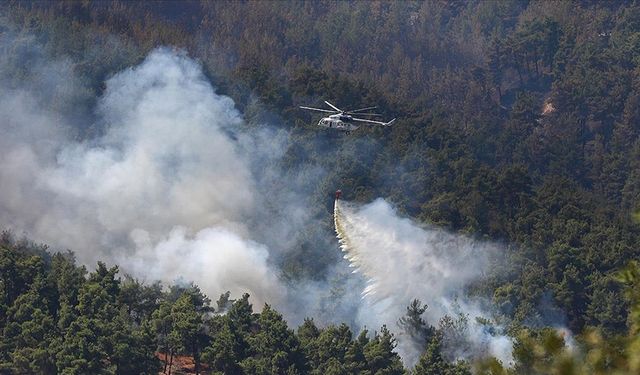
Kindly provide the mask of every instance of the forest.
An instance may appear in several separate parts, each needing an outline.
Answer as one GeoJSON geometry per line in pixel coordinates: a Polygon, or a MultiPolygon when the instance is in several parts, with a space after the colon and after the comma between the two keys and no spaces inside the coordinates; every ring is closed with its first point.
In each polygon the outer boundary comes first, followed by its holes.
{"type": "Polygon", "coordinates": [[[281,314],[265,303],[260,313],[254,313],[248,293],[234,300],[227,291],[214,303],[194,284],[173,285],[163,289],[159,282],[147,285],[129,276],[120,276],[117,265],[110,268],[100,261],[93,272],[77,265],[71,252],[50,254],[46,246],[15,239],[5,231],[0,242],[1,297],[0,314],[1,341],[0,374],[151,374],[155,373],[268,374],[473,374],[581,374],[636,373],[640,368],[640,264],[632,263],[616,275],[631,306],[628,333],[606,337],[598,330],[585,330],[583,353],[564,347],[566,337],[551,328],[533,330],[521,327],[514,345],[514,363],[508,366],[491,357],[472,362],[449,359],[441,350],[445,336],[462,328],[456,323],[443,319],[435,328],[420,317],[428,307],[416,299],[407,307],[406,314],[397,321],[404,331],[422,341],[424,351],[413,369],[406,368],[395,351],[396,340],[385,326],[370,333],[366,328],[356,335],[345,323],[319,328],[311,317],[296,329],[290,328],[281,314]],[[178,367],[178,356],[193,358],[193,362],[178,367]]]}
{"type": "MultiPolygon", "coordinates": [[[[190,356],[196,373],[255,374],[470,374],[582,374],[637,373],[640,369],[640,272],[638,265],[640,233],[640,5],[633,1],[428,1],[422,2],[294,1],[5,1],[0,3],[0,36],[30,36],[52,57],[66,59],[87,88],[68,103],[53,99],[46,103],[54,110],[64,107],[70,118],[90,118],[110,76],[141,62],[160,45],[180,49],[200,63],[206,75],[220,93],[231,97],[250,129],[266,122],[289,133],[290,140],[277,167],[282,171],[323,169],[321,176],[300,182],[305,188],[310,219],[296,236],[292,249],[274,259],[285,281],[322,280],[341,257],[334,240],[331,218],[333,192],[338,186],[349,200],[364,202],[385,196],[401,214],[431,226],[502,245],[508,266],[497,265],[465,292],[489,300],[514,340],[512,365],[493,358],[453,359],[440,350],[457,321],[426,322],[421,316],[431,301],[413,301],[395,325],[420,338],[423,351],[415,367],[407,368],[394,350],[397,340],[386,326],[358,329],[352,324],[316,324],[311,316],[295,329],[270,305],[252,307],[251,296],[223,294],[215,304],[196,284],[166,286],[120,273],[117,264],[79,265],[73,253],[48,247],[5,231],[0,246],[0,373],[169,373],[173,357],[190,356]],[[317,118],[298,109],[298,105],[320,105],[325,99],[351,109],[375,105],[387,118],[399,118],[391,128],[362,128],[345,138],[314,129],[317,118]],[[554,326],[563,325],[574,334],[572,346],[554,326]]],[[[13,69],[0,71],[4,85],[16,87],[29,80],[30,54],[3,43],[3,62],[9,61],[13,69]]],[[[74,129],[76,139],[89,140],[104,133],[98,122],[74,129]]]]}

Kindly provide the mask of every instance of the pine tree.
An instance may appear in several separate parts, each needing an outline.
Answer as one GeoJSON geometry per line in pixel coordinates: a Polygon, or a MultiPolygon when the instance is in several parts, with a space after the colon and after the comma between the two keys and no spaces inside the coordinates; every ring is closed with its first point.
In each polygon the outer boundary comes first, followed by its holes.
{"type": "Polygon", "coordinates": [[[380,333],[376,333],[373,338],[364,346],[364,354],[367,362],[368,370],[374,375],[386,375],[403,374],[404,370],[399,355],[393,351],[396,346],[396,340],[391,332],[384,326],[380,329],[380,333]]]}

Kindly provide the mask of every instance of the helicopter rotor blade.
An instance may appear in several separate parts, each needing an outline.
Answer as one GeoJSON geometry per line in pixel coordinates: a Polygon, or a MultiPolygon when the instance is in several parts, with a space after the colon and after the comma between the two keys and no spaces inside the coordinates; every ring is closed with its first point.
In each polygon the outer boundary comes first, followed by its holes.
{"type": "Polygon", "coordinates": [[[315,108],[311,107],[301,106],[299,108],[307,110],[311,110],[316,111],[328,113],[336,113],[336,111],[332,111],[324,109],[315,108]]]}
{"type": "Polygon", "coordinates": [[[369,110],[377,108],[377,106],[370,106],[372,107],[367,107],[354,110],[346,111],[349,113],[355,113],[367,110],[369,110]]]}
{"type": "MultiPolygon", "coordinates": [[[[364,116],[362,115],[369,116],[382,116],[382,114],[372,113],[357,113],[358,116],[364,116]]],[[[352,114],[352,112],[344,112],[347,114],[352,114]]]]}
{"type": "Polygon", "coordinates": [[[324,102],[331,107],[337,111],[342,113],[345,112],[341,110],[337,107],[329,102],[325,100],[324,102]]]}

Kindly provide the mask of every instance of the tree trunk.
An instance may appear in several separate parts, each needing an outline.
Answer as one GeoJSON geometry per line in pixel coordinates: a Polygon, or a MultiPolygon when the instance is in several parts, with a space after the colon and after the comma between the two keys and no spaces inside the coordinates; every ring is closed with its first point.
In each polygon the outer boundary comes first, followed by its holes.
{"type": "Polygon", "coordinates": [[[519,60],[515,53],[513,53],[513,55],[514,67],[515,67],[519,77],[521,87],[522,85],[523,87],[523,79],[521,69],[521,65],[519,60]]]}
{"type": "Polygon", "coordinates": [[[193,350],[194,366],[195,374],[198,375],[199,375],[200,370],[199,355],[198,350],[197,343],[194,343],[193,346],[193,350]]]}
{"type": "Polygon", "coordinates": [[[167,366],[167,361],[168,363],[167,359],[168,355],[165,351],[164,356],[164,361],[163,374],[166,374],[167,366]]]}
{"type": "Polygon", "coordinates": [[[520,85],[522,86],[524,85],[523,80],[523,78],[520,67],[519,65],[516,65],[516,69],[519,77],[520,85]]]}
{"type": "Polygon", "coordinates": [[[173,359],[173,350],[171,350],[170,353],[169,371],[168,375],[172,375],[171,374],[173,359]]]}

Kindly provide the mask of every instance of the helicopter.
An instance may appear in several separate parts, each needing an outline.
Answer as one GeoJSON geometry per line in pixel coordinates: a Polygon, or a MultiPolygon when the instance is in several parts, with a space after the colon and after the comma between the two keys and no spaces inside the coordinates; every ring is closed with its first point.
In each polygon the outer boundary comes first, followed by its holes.
{"type": "Polygon", "coordinates": [[[301,109],[322,112],[332,114],[327,117],[320,119],[317,125],[323,127],[344,131],[348,134],[362,126],[357,123],[378,125],[385,126],[390,126],[395,120],[395,118],[387,122],[378,121],[353,117],[352,115],[367,116],[382,116],[375,113],[361,113],[364,111],[371,110],[377,108],[376,106],[347,111],[342,110],[325,100],[324,103],[334,110],[323,109],[304,106],[300,106],[301,109]]]}

